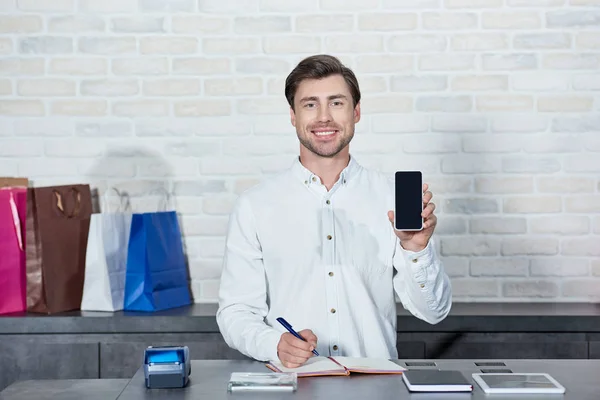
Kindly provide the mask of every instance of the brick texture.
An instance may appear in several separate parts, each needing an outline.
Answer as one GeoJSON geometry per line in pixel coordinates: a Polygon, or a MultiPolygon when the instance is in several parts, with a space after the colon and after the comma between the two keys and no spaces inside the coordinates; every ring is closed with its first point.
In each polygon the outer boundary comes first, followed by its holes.
{"type": "Polygon", "coordinates": [[[367,166],[390,172],[403,168],[422,169],[437,204],[439,248],[453,282],[455,301],[587,301],[600,281],[600,11],[596,0],[213,0],[11,0],[0,15],[0,176],[23,175],[38,183],[87,182],[101,190],[114,185],[130,192],[139,211],[157,208],[152,197],[143,197],[159,187],[168,187],[181,218],[196,302],[216,302],[228,215],[238,194],[287,165],[299,148],[283,91],[287,73],[305,55],[326,52],[337,55],[356,72],[363,93],[362,114],[353,145],[358,159],[367,166]]]}

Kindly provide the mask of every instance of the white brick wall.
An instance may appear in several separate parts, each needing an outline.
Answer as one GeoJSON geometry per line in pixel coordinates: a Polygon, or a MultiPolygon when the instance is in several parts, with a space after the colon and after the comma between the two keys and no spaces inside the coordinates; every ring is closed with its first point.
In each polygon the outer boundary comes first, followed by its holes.
{"type": "MultiPolygon", "coordinates": [[[[439,217],[438,244],[454,286],[455,299],[471,301],[589,301],[600,300],[600,11],[596,0],[40,0],[0,0],[0,176],[23,175],[39,185],[87,181],[102,192],[113,185],[139,196],[165,186],[171,190],[181,217],[196,301],[215,301],[228,214],[237,195],[271,173],[288,166],[298,149],[283,93],[283,81],[295,63],[310,53],[331,52],[355,69],[364,92],[363,119],[358,126],[353,152],[365,165],[391,172],[403,168],[421,168],[434,193],[439,217]]],[[[138,211],[156,208],[156,198],[133,199],[138,211]]]]}

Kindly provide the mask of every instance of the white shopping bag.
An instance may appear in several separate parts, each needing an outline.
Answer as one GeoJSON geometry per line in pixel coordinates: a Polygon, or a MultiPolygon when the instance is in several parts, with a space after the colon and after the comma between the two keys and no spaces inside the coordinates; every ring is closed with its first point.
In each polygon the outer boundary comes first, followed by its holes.
{"type": "MultiPolygon", "coordinates": [[[[90,215],[91,217],[86,255],[85,276],[81,307],[82,311],[116,311],[123,310],[126,271],[127,253],[132,216],[128,198],[117,193],[120,198],[120,210],[113,212],[107,211],[90,215]]],[[[108,207],[107,192],[104,196],[104,203],[108,207]]]]}

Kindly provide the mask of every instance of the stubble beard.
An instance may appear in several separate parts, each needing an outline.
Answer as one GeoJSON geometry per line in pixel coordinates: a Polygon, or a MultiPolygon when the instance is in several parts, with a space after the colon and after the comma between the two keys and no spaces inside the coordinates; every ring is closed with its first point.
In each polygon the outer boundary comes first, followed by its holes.
{"type": "Polygon", "coordinates": [[[321,157],[329,158],[333,158],[343,150],[350,143],[353,138],[354,134],[354,130],[349,131],[349,135],[339,135],[341,136],[338,142],[334,143],[324,143],[320,144],[313,141],[309,138],[314,134],[309,130],[304,135],[298,134],[299,142],[312,153],[321,157]]]}

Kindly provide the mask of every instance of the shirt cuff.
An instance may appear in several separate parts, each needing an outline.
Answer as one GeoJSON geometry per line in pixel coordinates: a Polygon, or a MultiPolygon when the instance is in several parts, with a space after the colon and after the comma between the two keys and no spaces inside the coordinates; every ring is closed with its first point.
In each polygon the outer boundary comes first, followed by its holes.
{"type": "Polygon", "coordinates": [[[417,252],[407,250],[400,246],[401,251],[405,262],[413,273],[413,276],[416,282],[423,288],[427,279],[426,269],[432,264],[434,247],[432,237],[425,248],[417,252]]]}
{"type": "Polygon", "coordinates": [[[265,337],[262,344],[266,355],[269,361],[279,361],[277,349],[281,336],[280,332],[274,329],[272,329],[265,337]]]}

